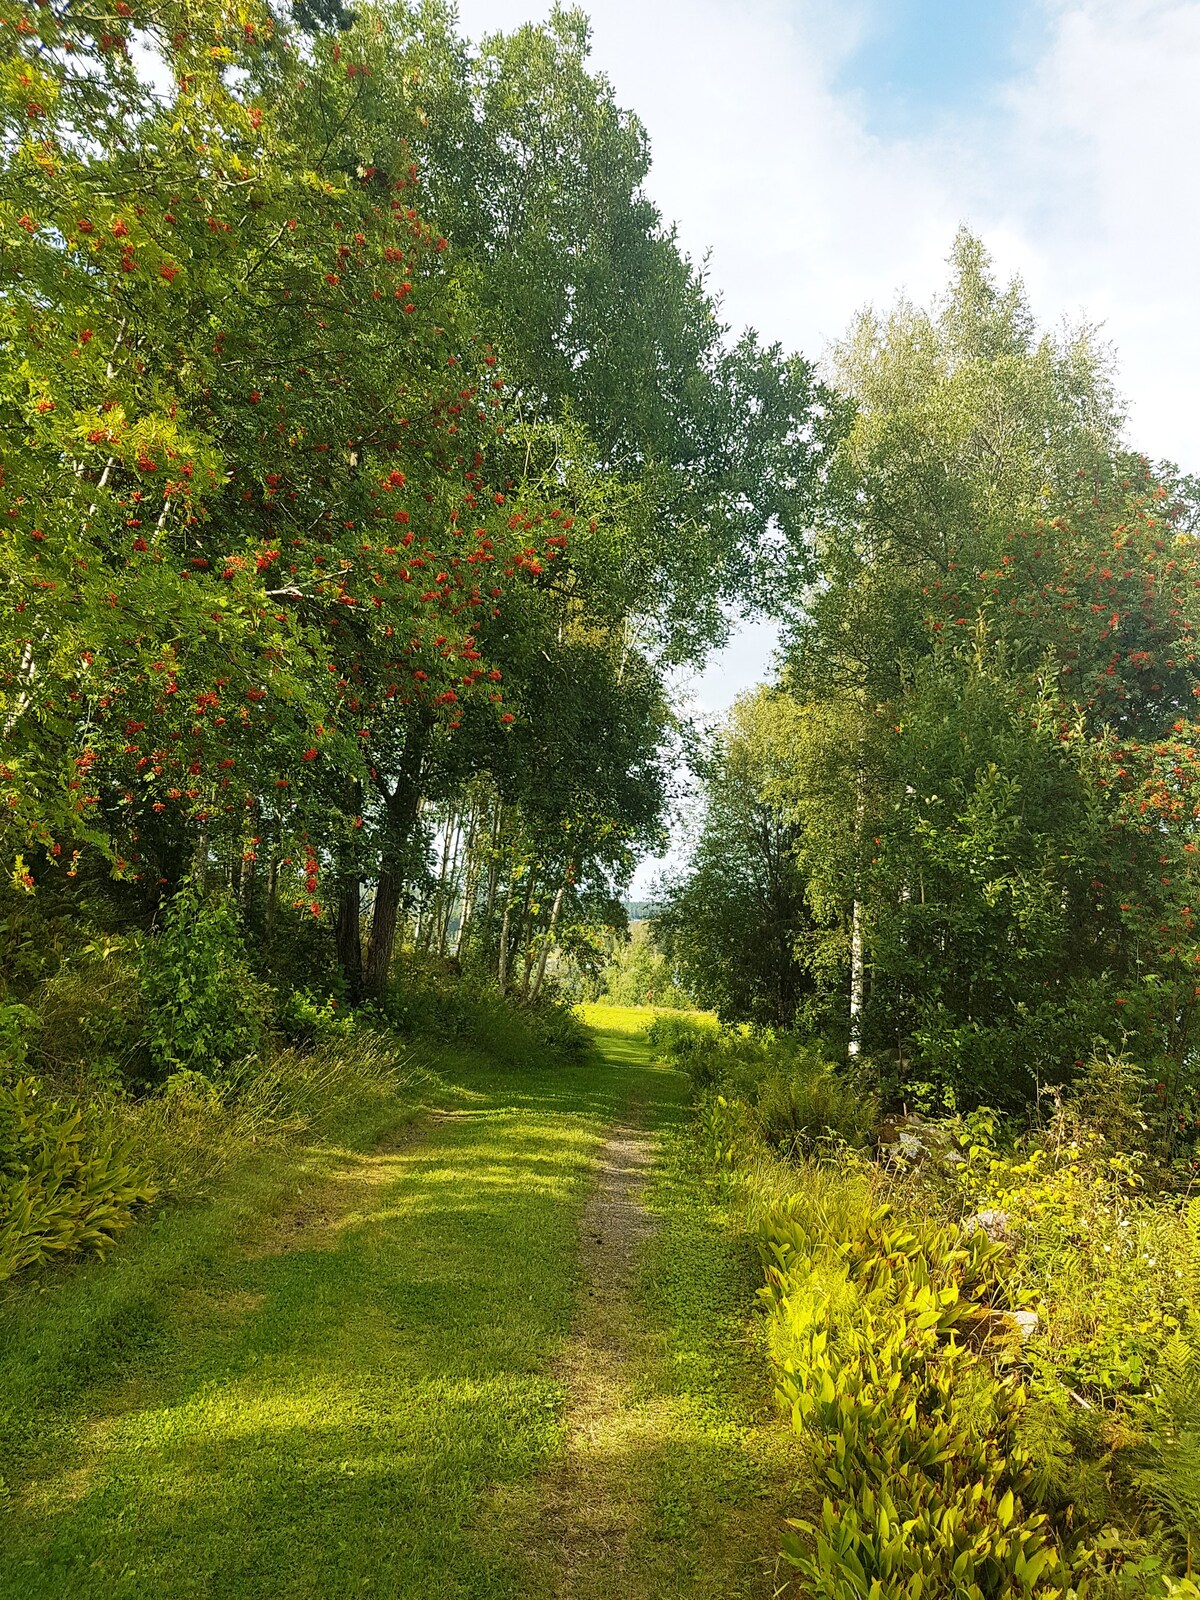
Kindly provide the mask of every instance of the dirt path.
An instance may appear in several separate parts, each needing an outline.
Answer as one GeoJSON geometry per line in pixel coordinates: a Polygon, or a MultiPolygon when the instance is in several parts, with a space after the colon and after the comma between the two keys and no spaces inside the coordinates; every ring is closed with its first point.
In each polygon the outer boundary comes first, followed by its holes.
{"type": "MultiPolygon", "coordinates": [[[[690,1219],[705,1237],[700,1260],[685,1262],[672,1235],[681,1219],[648,1207],[663,1140],[643,1125],[656,1109],[634,1101],[607,1134],[597,1159],[595,1181],[580,1220],[580,1299],[574,1327],[555,1368],[566,1395],[566,1434],[562,1454],[539,1478],[498,1493],[482,1530],[493,1547],[506,1547],[522,1573],[521,1592],[533,1600],[766,1600],[777,1593],[775,1574],[781,1476],[776,1448],[782,1436],[764,1388],[758,1412],[737,1393],[738,1375],[720,1373],[724,1392],[701,1394],[692,1387],[687,1354],[671,1335],[668,1306],[654,1303],[665,1273],[710,1268],[719,1276],[720,1231],[709,1219],[690,1219]]],[[[718,1345],[724,1331],[698,1321],[688,1333],[718,1345]]]]}
{"type": "Polygon", "coordinates": [[[581,1219],[581,1260],[585,1287],[580,1317],[558,1368],[569,1402],[567,1444],[561,1463],[544,1481],[534,1539],[553,1594],[575,1600],[614,1594],[614,1575],[630,1570],[630,1542],[643,1516],[634,1482],[618,1465],[651,1439],[655,1420],[637,1405],[630,1384],[630,1346],[641,1336],[631,1298],[640,1252],[655,1223],[641,1202],[657,1143],[648,1134],[628,1124],[615,1128],[607,1138],[598,1163],[598,1180],[581,1219]]]}

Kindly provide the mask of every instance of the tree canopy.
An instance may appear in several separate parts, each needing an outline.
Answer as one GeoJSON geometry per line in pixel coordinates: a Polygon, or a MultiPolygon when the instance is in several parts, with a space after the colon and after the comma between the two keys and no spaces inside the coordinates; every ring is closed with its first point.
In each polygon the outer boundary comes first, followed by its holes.
{"type": "MultiPolygon", "coordinates": [[[[490,868],[463,865],[477,887],[532,837],[561,884],[616,887],[662,825],[665,668],[706,650],[769,543],[807,517],[821,449],[819,387],[808,364],[747,336],[731,342],[709,290],[645,196],[646,135],[587,64],[587,28],[577,12],[468,46],[445,6],[189,8],[158,0],[111,15],[15,5],[5,36],[1,375],[6,507],[0,691],[4,847],[17,893],[111,872],[134,915],[145,916],[190,873],[220,871],[259,917],[284,894],[337,928],[339,961],[352,988],[382,989],[399,923],[429,891],[428,851],[442,819],[491,795],[490,868]]],[[[505,895],[491,882],[487,919],[462,916],[495,961],[505,895]]],[[[535,937],[524,903],[508,938],[535,937]]]]}
{"type": "MultiPolygon", "coordinates": [[[[778,766],[754,776],[738,800],[791,831],[790,857],[813,928],[788,935],[814,989],[804,1013],[844,1046],[876,1056],[900,1085],[954,1101],[1024,1102],[1040,1083],[1064,1081],[1097,1049],[1135,1043],[1177,1077],[1191,1049],[1197,1021],[1193,913],[1198,797],[1194,794],[1197,590],[1191,499],[1172,468],[1155,469],[1123,443],[1109,357],[1087,329],[1040,334],[1019,285],[997,286],[979,242],[963,232],[953,247],[949,290],[930,311],[902,303],[887,317],[865,312],[833,354],[833,380],[854,405],[853,421],[835,450],[806,561],[816,559],[816,578],[781,589],[787,641],[781,688],[791,725],[778,766]]],[[[707,841],[728,811],[728,786],[714,773],[707,786],[708,821],[689,877],[672,891],[672,905],[715,892],[714,924],[745,921],[738,872],[713,874],[707,841]]],[[[776,919],[777,934],[797,927],[791,914],[776,919]]],[[[757,1014],[744,995],[737,1014],[757,1014]]]]}

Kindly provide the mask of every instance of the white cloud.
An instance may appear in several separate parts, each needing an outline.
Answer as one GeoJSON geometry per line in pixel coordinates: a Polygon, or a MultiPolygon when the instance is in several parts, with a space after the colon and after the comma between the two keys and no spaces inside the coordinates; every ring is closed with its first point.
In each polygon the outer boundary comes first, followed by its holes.
{"type": "MultiPolygon", "coordinates": [[[[964,220],[983,233],[1004,268],[1023,272],[1042,320],[1087,314],[1117,343],[1137,443],[1200,465],[1200,445],[1190,401],[1200,345],[1196,292],[1200,217],[1200,0],[1048,0],[1044,48],[999,104],[972,121],[936,121],[922,139],[883,139],[872,134],[862,95],[837,91],[838,70],[869,23],[870,6],[803,0],[592,0],[594,60],[649,128],[654,161],[649,190],[694,257],[711,248],[712,282],[723,294],[729,318],[816,356],[866,301],[888,303],[901,288],[922,299],[940,285],[953,231],[964,220]]],[[[462,25],[472,36],[546,14],[530,0],[464,0],[462,25]]]]}
{"type": "Polygon", "coordinates": [[[994,217],[1020,248],[1039,310],[1048,315],[1064,307],[1102,321],[1118,352],[1133,441],[1153,455],[1173,455],[1186,466],[1200,467],[1194,375],[1200,367],[1200,167],[1196,161],[1200,143],[1200,4],[1144,0],[1094,1],[1058,7],[1052,44],[1028,80],[1015,86],[1011,96],[1011,159],[997,163],[992,204],[984,223],[994,217]]]}

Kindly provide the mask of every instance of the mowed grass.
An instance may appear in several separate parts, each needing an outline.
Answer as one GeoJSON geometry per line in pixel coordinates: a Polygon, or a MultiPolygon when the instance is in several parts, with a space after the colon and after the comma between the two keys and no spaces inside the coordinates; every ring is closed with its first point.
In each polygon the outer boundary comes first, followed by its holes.
{"type": "MultiPolygon", "coordinates": [[[[698,1154],[683,1118],[658,1117],[662,1152],[643,1199],[657,1223],[642,1258],[631,1297],[628,1383],[631,1405],[622,1427],[606,1442],[601,1428],[597,1442],[613,1451],[608,1467],[616,1492],[637,1507],[626,1572],[606,1574],[608,1600],[766,1600],[791,1590],[778,1562],[779,1539],[807,1472],[805,1460],[777,1408],[755,1303],[762,1275],[757,1248],[735,1211],[730,1187],[698,1154]]],[[[608,1060],[647,1060],[651,1055],[643,1034],[655,1015],[681,1015],[716,1029],[714,1014],[595,1005],[579,1008],[608,1060]]],[[[680,1074],[674,1094],[687,1096],[686,1079],[680,1074]]],[[[580,1595],[594,1593],[581,1582],[580,1595]]]]}
{"type": "Polygon", "coordinates": [[[718,1022],[714,1012],[682,1011],[676,1008],[646,1006],[628,1007],[597,1003],[581,1003],[574,1009],[585,1023],[602,1034],[643,1035],[656,1017],[680,1017],[701,1025],[717,1028],[718,1022]]]}
{"type": "Polygon", "coordinates": [[[577,1225],[603,1129],[633,1101],[653,1120],[673,1120],[682,1093],[677,1075],[650,1066],[644,1046],[609,1034],[604,1054],[582,1064],[520,1071],[462,1059],[437,1063],[447,1085],[441,1108],[407,1129],[414,1107],[397,1103],[389,1130],[373,1107],[369,1125],[332,1144],[272,1148],[241,1165],[214,1201],[164,1212],[126,1237],[112,1257],[10,1292],[0,1306],[0,1593],[4,1600],[201,1600],[355,1595],[504,1598],[521,1594],[515,1568],[471,1530],[488,1489],[533,1474],[561,1448],[563,1399],[552,1366],[577,1306],[577,1225]]]}

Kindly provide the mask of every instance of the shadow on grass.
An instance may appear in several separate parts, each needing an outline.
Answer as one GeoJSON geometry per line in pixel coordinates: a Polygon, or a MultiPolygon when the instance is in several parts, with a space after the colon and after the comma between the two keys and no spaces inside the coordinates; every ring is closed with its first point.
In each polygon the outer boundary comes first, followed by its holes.
{"type": "Polygon", "coordinates": [[[212,1206],[168,1212],[129,1239],[110,1264],[59,1279],[42,1298],[22,1293],[0,1312],[0,1406],[0,1469],[11,1477],[0,1528],[0,1595],[6,1600],[172,1600],[372,1594],[393,1597],[514,1597],[523,1593],[515,1566],[470,1539],[467,1529],[488,1486],[528,1477],[561,1447],[561,1399],[552,1360],[570,1325],[578,1287],[577,1224],[603,1128],[635,1102],[653,1126],[676,1118],[686,1087],[678,1074],[649,1065],[641,1041],[609,1035],[592,1059],[548,1073],[454,1061],[444,1105],[405,1147],[368,1156],[350,1149],[276,1150],[247,1170],[246,1192],[231,1191],[212,1206]]]}

